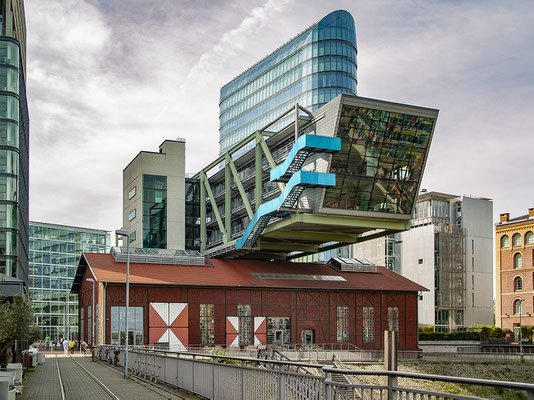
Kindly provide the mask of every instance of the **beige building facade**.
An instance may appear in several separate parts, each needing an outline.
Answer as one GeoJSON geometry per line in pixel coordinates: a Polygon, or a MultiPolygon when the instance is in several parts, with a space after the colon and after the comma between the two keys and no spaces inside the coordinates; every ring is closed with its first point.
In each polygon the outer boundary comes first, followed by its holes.
{"type": "Polygon", "coordinates": [[[495,226],[496,248],[496,326],[513,330],[517,338],[520,325],[534,325],[534,208],[530,208],[527,215],[513,218],[507,213],[500,214],[500,221],[495,226]]]}
{"type": "Polygon", "coordinates": [[[185,250],[185,140],[165,140],[159,147],[159,152],[153,152],[141,151],[123,171],[123,228],[130,233],[130,246],[138,248],[163,248],[177,250],[185,250]]]}

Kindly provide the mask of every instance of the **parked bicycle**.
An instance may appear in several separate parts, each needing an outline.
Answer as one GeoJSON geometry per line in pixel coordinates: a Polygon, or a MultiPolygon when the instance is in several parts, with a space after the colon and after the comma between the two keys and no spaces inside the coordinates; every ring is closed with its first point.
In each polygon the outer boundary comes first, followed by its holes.
{"type": "Polygon", "coordinates": [[[114,366],[118,366],[119,362],[120,347],[115,347],[114,350],[114,358],[113,362],[114,366]]]}

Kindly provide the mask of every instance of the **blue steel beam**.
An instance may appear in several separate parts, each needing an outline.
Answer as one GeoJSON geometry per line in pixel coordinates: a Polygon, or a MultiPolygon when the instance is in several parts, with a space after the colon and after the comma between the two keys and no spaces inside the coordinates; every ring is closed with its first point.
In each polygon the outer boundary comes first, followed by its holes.
{"type": "Polygon", "coordinates": [[[313,153],[329,153],[336,152],[341,150],[341,138],[321,136],[307,134],[299,137],[293,146],[285,161],[270,171],[270,181],[274,182],[277,181],[287,182],[294,173],[300,169],[308,156],[313,153]]]}
{"type": "Polygon", "coordinates": [[[335,186],[336,179],[335,174],[327,173],[321,173],[301,170],[294,173],[282,193],[276,198],[268,202],[263,204],[259,207],[244,233],[243,236],[236,241],[236,249],[240,249],[244,246],[250,247],[254,244],[271,217],[279,211],[281,207],[292,207],[298,199],[305,187],[322,187],[335,186]]]}

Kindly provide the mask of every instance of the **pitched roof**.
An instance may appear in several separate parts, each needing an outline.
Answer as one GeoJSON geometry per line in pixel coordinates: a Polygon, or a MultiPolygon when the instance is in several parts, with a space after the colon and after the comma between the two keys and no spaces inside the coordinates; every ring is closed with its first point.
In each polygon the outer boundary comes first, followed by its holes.
{"type": "MultiPolygon", "coordinates": [[[[398,274],[383,267],[377,267],[377,273],[357,272],[342,272],[327,264],[250,260],[240,259],[236,260],[210,259],[212,266],[171,265],[130,263],[130,275],[129,280],[131,284],[198,286],[297,288],[377,291],[428,291],[424,287],[398,274]],[[276,274],[267,279],[264,274],[276,274]],[[303,279],[299,279],[299,274],[303,274],[303,279]]],[[[126,263],[115,261],[114,257],[110,254],[84,253],[81,258],[72,291],[78,293],[86,267],[90,267],[99,282],[125,283],[126,263]]]]}

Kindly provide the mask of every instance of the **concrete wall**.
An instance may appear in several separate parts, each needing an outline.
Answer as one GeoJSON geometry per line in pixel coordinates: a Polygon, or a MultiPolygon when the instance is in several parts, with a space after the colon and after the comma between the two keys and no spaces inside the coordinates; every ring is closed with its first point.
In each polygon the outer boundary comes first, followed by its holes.
{"type": "Polygon", "coordinates": [[[465,248],[466,256],[465,265],[466,277],[465,281],[466,287],[464,325],[469,326],[475,324],[490,325],[494,324],[493,313],[493,225],[492,221],[493,215],[493,204],[491,200],[473,198],[464,196],[462,200],[462,223],[466,236],[465,248]]]}
{"type": "Polygon", "coordinates": [[[403,276],[429,289],[429,292],[422,292],[423,299],[419,301],[418,308],[418,319],[419,325],[435,325],[434,271],[435,267],[434,262],[434,225],[428,225],[410,229],[412,230],[401,233],[402,245],[401,259],[402,271],[403,276]],[[420,265],[419,260],[423,260],[420,265]]]}

